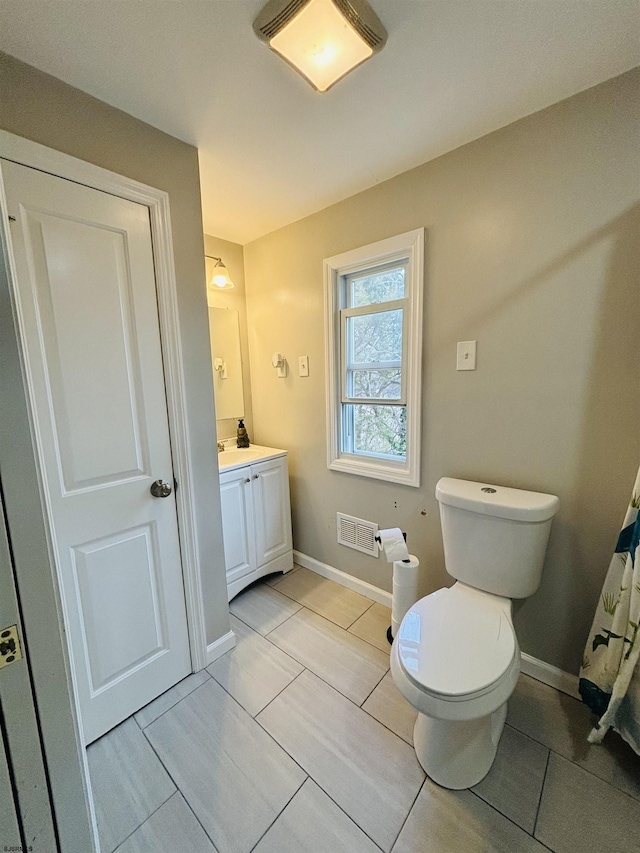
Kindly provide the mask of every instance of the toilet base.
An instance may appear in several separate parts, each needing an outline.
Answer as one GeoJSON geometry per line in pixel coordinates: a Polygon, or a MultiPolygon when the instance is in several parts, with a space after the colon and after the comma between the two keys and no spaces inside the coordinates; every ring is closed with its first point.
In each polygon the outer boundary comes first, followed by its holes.
{"type": "Polygon", "coordinates": [[[506,702],[488,716],[466,721],[457,721],[434,719],[419,712],[414,728],[414,746],[418,760],[429,777],[438,784],[444,787],[457,790],[469,788],[481,781],[488,773],[493,763],[507,715],[507,706],[506,702]]]}

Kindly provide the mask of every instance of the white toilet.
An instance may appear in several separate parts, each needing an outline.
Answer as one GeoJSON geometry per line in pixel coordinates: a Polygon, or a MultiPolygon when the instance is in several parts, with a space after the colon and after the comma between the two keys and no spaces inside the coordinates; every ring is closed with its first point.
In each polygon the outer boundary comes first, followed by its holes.
{"type": "Polygon", "coordinates": [[[405,614],[391,649],[391,671],[396,686],[419,713],[414,728],[414,746],[421,765],[432,780],[445,787],[455,789],[470,788],[486,776],[493,762],[506,717],[506,703],[514,688],[520,672],[520,652],[511,617],[511,598],[527,598],[538,588],[553,516],[560,504],[556,496],[443,477],[436,486],[436,496],[439,500],[446,569],[458,582],[417,601],[405,614]]]}

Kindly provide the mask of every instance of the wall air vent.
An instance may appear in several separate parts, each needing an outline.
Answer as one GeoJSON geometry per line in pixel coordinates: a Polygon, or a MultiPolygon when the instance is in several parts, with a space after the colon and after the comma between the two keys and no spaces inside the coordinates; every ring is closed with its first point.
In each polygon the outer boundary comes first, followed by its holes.
{"type": "Polygon", "coordinates": [[[337,542],[341,544],[377,558],[379,554],[378,544],[375,539],[378,532],[378,524],[337,512],[337,542]]]}

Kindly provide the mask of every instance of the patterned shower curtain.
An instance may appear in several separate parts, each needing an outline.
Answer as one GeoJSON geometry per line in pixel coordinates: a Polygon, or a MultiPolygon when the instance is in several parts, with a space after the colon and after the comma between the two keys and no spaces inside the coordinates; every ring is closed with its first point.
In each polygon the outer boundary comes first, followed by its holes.
{"type": "Polygon", "coordinates": [[[579,688],[583,701],[601,718],[589,736],[589,742],[600,743],[609,728],[614,728],[640,755],[640,637],[639,633],[640,611],[640,473],[639,469],[630,504],[606,578],[585,651],[580,672],[579,688]]]}

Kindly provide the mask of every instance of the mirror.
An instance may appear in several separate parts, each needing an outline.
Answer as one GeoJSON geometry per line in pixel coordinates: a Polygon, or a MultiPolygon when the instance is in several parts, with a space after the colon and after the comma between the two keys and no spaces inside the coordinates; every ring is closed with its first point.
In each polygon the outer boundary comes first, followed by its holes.
{"type": "Polygon", "coordinates": [[[213,375],[213,381],[217,420],[244,418],[244,403],[238,310],[208,307],[213,375]]]}

